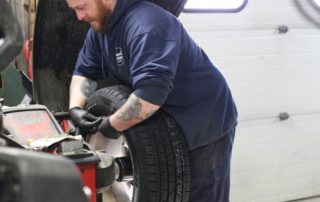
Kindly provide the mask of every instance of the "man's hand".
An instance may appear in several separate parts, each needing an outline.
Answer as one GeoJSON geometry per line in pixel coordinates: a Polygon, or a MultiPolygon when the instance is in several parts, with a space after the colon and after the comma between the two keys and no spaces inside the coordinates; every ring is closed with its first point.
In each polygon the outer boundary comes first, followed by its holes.
{"type": "MultiPolygon", "coordinates": [[[[80,108],[81,107],[74,107],[69,110],[71,120],[72,120],[77,127],[79,127],[80,131],[83,133],[87,133],[92,134],[96,132],[97,132],[99,124],[101,123],[102,119],[91,114],[85,110],[80,108]]],[[[81,134],[84,135],[86,134],[81,134]]]]}
{"type": "Polygon", "coordinates": [[[105,118],[104,117],[100,125],[99,126],[98,130],[103,134],[103,136],[110,138],[115,139],[119,138],[121,134],[117,131],[111,126],[109,118],[111,117],[109,116],[105,118]]]}

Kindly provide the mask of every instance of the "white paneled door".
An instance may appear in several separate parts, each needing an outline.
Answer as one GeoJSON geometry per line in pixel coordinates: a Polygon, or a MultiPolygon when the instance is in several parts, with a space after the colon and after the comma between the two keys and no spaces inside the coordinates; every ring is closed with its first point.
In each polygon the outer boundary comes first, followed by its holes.
{"type": "Polygon", "coordinates": [[[186,28],[192,36],[224,74],[230,85],[239,110],[239,123],[234,148],[232,167],[231,202],[257,202],[261,201],[272,202],[293,200],[320,196],[320,28],[302,15],[293,0],[254,0],[248,2],[247,6],[238,13],[182,13],[180,19],[186,28]],[[281,113],[285,115],[284,120],[280,120],[279,116],[281,113]]]}

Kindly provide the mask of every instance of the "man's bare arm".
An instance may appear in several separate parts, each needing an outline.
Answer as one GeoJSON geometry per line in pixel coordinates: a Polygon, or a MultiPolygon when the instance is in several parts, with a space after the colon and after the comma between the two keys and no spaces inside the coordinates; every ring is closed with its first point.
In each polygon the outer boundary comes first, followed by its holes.
{"type": "Polygon", "coordinates": [[[110,117],[110,125],[118,131],[122,131],[132,127],[133,126],[148,118],[156,112],[160,107],[137,97],[132,93],[124,105],[118,110],[110,117]]]}
{"type": "Polygon", "coordinates": [[[76,75],[72,77],[72,80],[70,86],[70,94],[69,109],[73,108],[74,107],[78,107],[83,108],[85,104],[88,97],[96,90],[97,86],[97,82],[87,78],[86,77],[78,76],[76,76],[76,75]]]}

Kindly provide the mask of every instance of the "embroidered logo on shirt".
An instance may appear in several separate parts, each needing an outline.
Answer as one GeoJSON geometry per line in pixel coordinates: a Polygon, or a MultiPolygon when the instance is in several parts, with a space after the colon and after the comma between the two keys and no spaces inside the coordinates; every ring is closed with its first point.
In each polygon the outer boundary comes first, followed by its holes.
{"type": "Polygon", "coordinates": [[[117,64],[119,67],[123,66],[124,62],[123,54],[122,49],[123,48],[117,47],[115,48],[116,52],[116,58],[117,64]]]}

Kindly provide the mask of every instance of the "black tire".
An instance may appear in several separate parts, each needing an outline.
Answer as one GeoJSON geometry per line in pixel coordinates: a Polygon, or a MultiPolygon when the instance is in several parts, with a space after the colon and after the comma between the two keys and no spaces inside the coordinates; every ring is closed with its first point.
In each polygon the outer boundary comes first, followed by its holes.
{"type": "MultiPolygon", "coordinates": [[[[122,137],[128,149],[127,153],[130,157],[133,163],[133,179],[129,184],[133,187],[132,196],[129,200],[125,198],[122,199],[117,196],[119,202],[125,201],[144,202],[187,202],[189,197],[190,177],[188,153],[186,142],[182,132],[180,128],[172,118],[162,110],[158,110],[158,112],[148,119],[123,133],[122,137]]],[[[124,86],[113,86],[101,89],[94,93],[87,101],[86,109],[97,116],[105,116],[114,112],[122,106],[132,91],[124,86]]],[[[115,144],[124,145],[121,141],[116,142],[107,138],[103,138],[105,142],[91,140],[91,144],[98,149],[103,149],[115,156],[119,156],[126,155],[126,152],[115,152],[114,148],[115,144]]],[[[120,183],[116,182],[112,186],[114,193],[116,189],[124,189],[121,186],[117,188],[120,183]]]]}

